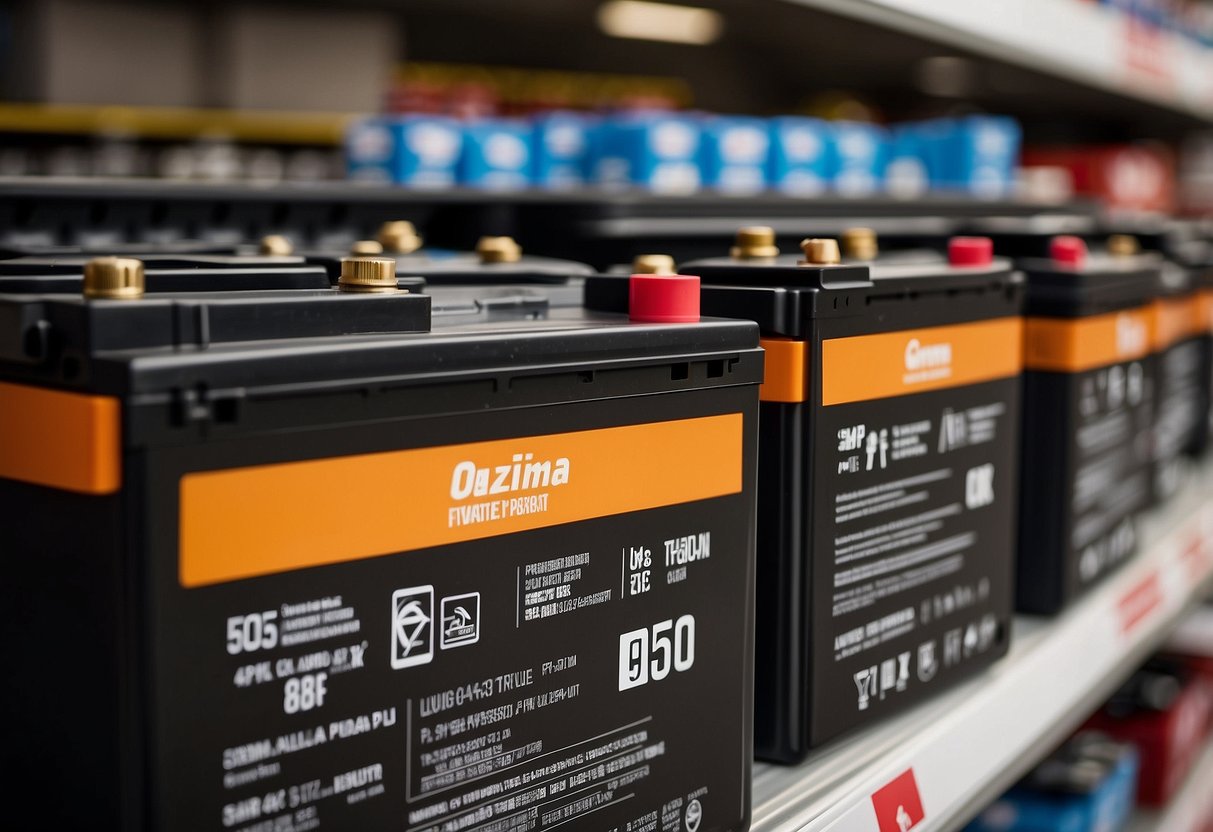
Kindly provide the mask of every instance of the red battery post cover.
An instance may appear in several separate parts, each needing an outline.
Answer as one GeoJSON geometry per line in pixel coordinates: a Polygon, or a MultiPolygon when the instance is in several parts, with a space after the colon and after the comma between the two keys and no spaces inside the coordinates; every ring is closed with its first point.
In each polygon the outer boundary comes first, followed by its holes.
{"type": "Polygon", "coordinates": [[[948,260],[950,265],[964,267],[978,267],[989,266],[993,261],[993,244],[991,238],[985,237],[957,236],[950,239],[948,245],[948,260]]]}
{"type": "Polygon", "coordinates": [[[1125,717],[1113,716],[1103,711],[1091,718],[1086,727],[1106,734],[1118,740],[1130,743],[1137,747],[1141,759],[1137,796],[1138,803],[1148,806],[1164,806],[1184,782],[1203,746],[1204,730],[1208,723],[1211,704],[1204,684],[1189,682],[1166,711],[1141,711],[1125,717]]]}
{"type": "Polygon", "coordinates": [[[651,323],[679,323],[696,322],[700,320],[700,276],[675,274],[632,274],[629,283],[629,316],[632,321],[651,323]]]}
{"type": "Polygon", "coordinates": [[[1053,238],[1050,243],[1050,255],[1055,264],[1077,270],[1082,269],[1085,265],[1088,252],[1085,241],[1080,237],[1069,235],[1060,235],[1053,238]]]}

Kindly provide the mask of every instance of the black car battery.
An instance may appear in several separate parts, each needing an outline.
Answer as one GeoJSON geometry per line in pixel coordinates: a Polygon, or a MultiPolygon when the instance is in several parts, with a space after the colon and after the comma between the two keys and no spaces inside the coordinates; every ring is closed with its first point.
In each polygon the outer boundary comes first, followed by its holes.
{"type": "Polygon", "coordinates": [[[559,827],[743,830],[748,826],[751,754],[754,505],[759,384],[763,360],[754,323],[683,316],[680,323],[655,323],[577,306],[510,316],[477,309],[431,317],[431,297],[398,291],[390,259],[350,259],[338,289],[141,295],[137,267],[124,259],[91,272],[83,296],[25,294],[0,296],[0,514],[10,568],[3,620],[9,672],[6,713],[20,715],[4,738],[10,788],[21,795],[33,824],[48,828],[197,829],[549,829],[559,827]]]}
{"type": "MultiPolygon", "coordinates": [[[[1202,321],[1199,289],[1193,272],[1173,262],[1163,262],[1159,274],[1159,296],[1153,305],[1154,360],[1157,377],[1156,404],[1153,433],[1153,457],[1152,500],[1158,502],[1172,497],[1182,484],[1191,466],[1191,454],[1207,428],[1206,403],[1208,375],[1204,364],[1207,330],[1202,321]]],[[[1133,257],[1138,251],[1131,237],[1114,237],[1109,240],[1110,252],[1120,248],[1120,256],[1133,257]]]]}
{"type": "Polygon", "coordinates": [[[1027,277],[1022,473],[1016,603],[1023,613],[1055,614],[1130,557],[1136,547],[1138,514],[1151,503],[1157,366],[1153,354],[1156,307],[1162,263],[1154,256],[1088,256],[1085,242],[1076,236],[1058,236],[1051,242],[1052,258],[1022,258],[1017,262],[1027,277]]]}
{"type": "Polygon", "coordinates": [[[1142,246],[1148,250],[1159,251],[1170,261],[1185,269],[1189,274],[1195,296],[1193,329],[1197,334],[1201,366],[1200,373],[1198,414],[1199,424],[1194,427],[1188,447],[1190,453],[1199,457],[1206,451],[1213,428],[1213,316],[1213,241],[1203,238],[1190,227],[1170,225],[1155,233],[1145,233],[1140,236],[1142,246]]]}
{"type": "MultiPolygon", "coordinates": [[[[991,258],[988,245],[975,258],[960,240],[950,264],[841,264],[834,240],[808,240],[800,263],[738,246],[730,257],[685,263],[680,271],[700,276],[705,310],[758,321],[767,358],[760,413],[755,746],[760,758],[796,762],[813,746],[911,705],[992,662],[1007,651],[1011,613],[1020,397],[1022,283],[1006,262],[991,258]]],[[[625,306],[625,282],[606,276],[587,279],[587,301],[625,306]]]]}
{"type": "Polygon", "coordinates": [[[1197,315],[1199,326],[1203,329],[1202,344],[1202,371],[1203,375],[1201,411],[1205,418],[1204,429],[1198,429],[1194,437],[1192,448],[1194,454],[1202,456],[1207,453],[1213,433],[1213,242],[1206,243],[1201,260],[1202,265],[1195,271],[1195,280],[1197,287],[1197,315]]]}

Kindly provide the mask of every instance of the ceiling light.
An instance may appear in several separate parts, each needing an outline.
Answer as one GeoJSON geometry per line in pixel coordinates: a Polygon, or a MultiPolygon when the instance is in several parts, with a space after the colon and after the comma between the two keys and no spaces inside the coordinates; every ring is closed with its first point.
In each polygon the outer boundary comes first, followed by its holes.
{"type": "Polygon", "coordinates": [[[711,9],[637,0],[610,0],[599,7],[597,15],[598,24],[604,33],[616,37],[699,45],[710,44],[719,38],[723,29],[723,19],[720,13],[711,9]]]}

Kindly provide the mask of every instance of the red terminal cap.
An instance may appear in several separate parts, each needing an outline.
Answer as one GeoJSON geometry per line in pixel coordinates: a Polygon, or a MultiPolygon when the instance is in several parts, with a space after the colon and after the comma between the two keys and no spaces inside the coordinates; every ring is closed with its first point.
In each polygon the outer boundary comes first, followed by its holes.
{"type": "Polygon", "coordinates": [[[949,264],[955,266],[990,266],[993,261],[993,243],[990,237],[976,237],[958,236],[950,238],[948,246],[948,256],[949,264]]]}
{"type": "Polygon", "coordinates": [[[679,275],[632,274],[629,284],[629,316],[632,321],[652,323],[671,323],[698,322],[700,318],[700,277],[690,275],[679,275]]]}
{"type": "Polygon", "coordinates": [[[1080,269],[1084,266],[1088,252],[1085,241],[1080,237],[1069,235],[1054,236],[1050,243],[1050,255],[1055,264],[1080,269]]]}

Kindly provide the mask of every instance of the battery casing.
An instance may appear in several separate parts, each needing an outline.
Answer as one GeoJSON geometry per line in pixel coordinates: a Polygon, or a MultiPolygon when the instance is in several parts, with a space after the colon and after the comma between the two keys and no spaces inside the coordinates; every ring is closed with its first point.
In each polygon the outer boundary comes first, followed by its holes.
{"type": "MultiPolygon", "coordinates": [[[[679,271],[701,276],[704,312],[758,320],[768,356],[760,423],[755,747],[760,758],[789,762],[800,760],[811,747],[903,708],[995,661],[1008,647],[1017,482],[1022,283],[1003,260],[979,269],[936,264],[798,266],[781,258],[762,262],[721,259],[685,263],[679,271]]],[[[621,306],[621,278],[596,277],[587,279],[587,299],[596,304],[612,292],[621,306]]]]}
{"type": "Polygon", "coordinates": [[[1168,499],[1180,488],[1190,467],[1190,457],[1206,430],[1208,375],[1205,364],[1208,330],[1202,318],[1201,296],[1192,271],[1174,263],[1165,263],[1160,271],[1159,296],[1153,306],[1154,359],[1157,375],[1157,389],[1154,427],[1151,494],[1154,503],[1168,499]]]}
{"type": "Polygon", "coordinates": [[[1129,558],[1136,548],[1138,515],[1152,502],[1153,425],[1157,387],[1153,332],[1161,262],[1152,257],[1093,257],[1082,267],[1059,266],[1050,260],[1028,258],[1018,261],[1028,280],[1025,350],[1022,482],[1016,604],[1023,613],[1051,614],[1060,610],[1129,558]]]}
{"type": "Polygon", "coordinates": [[[0,297],[0,513],[13,566],[3,621],[12,677],[9,712],[28,715],[5,738],[11,781],[48,827],[138,829],[326,829],[549,828],[572,820],[598,827],[746,829],[749,814],[755,456],[762,357],[755,325],[737,320],[651,326],[578,307],[508,313],[491,305],[449,306],[431,319],[430,297],[298,291],[160,295],[127,302],[30,295],[0,297]]]}

